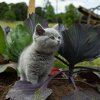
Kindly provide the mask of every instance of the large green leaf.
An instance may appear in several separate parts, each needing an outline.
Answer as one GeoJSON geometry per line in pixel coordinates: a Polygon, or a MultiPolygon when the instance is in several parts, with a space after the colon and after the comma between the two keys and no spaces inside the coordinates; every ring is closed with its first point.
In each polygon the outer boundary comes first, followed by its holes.
{"type": "Polygon", "coordinates": [[[27,32],[26,28],[22,25],[19,25],[9,33],[7,37],[7,48],[6,53],[10,59],[15,60],[13,61],[17,61],[20,54],[25,47],[29,45],[32,41],[32,36],[27,32]]]}
{"type": "Polygon", "coordinates": [[[0,25],[0,54],[3,54],[5,52],[6,46],[5,36],[2,28],[1,27],[0,25]]]}
{"type": "Polygon", "coordinates": [[[46,100],[46,99],[52,92],[52,90],[46,87],[44,89],[43,86],[40,86],[37,84],[34,85],[27,81],[18,81],[16,82],[15,82],[14,86],[11,88],[6,96],[6,99],[8,100],[8,98],[12,99],[13,100],[46,100]]]}

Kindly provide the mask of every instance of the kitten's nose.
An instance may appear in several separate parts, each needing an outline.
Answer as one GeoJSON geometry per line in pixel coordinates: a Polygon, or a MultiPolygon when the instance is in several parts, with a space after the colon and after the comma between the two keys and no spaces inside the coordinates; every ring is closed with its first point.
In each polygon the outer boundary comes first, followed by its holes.
{"type": "Polygon", "coordinates": [[[59,39],[58,42],[59,43],[60,43],[59,39]]]}

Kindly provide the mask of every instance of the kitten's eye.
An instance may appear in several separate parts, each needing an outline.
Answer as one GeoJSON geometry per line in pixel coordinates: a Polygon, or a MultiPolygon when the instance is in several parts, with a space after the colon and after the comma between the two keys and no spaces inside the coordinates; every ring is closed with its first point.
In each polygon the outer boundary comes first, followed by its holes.
{"type": "Polygon", "coordinates": [[[56,38],[53,36],[49,37],[54,40],[56,38]]]}
{"type": "Polygon", "coordinates": [[[59,35],[58,39],[62,38],[60,37],[59,35]]]}

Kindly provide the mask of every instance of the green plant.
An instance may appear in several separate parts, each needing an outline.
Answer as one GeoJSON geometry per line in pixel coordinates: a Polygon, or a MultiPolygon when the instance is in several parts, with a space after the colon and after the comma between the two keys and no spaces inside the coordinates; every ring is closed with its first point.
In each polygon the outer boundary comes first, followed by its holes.
{"type": "Polygon", "coordinates": [[[5,51],[6,45],[5,36],[2,28],[1,27],[0,25],[0,54],[3,54],[5,51]]]}
{"type": "Polygon", "coordinates": [[[17,61],[20,54],[24,48],[30,44],[32,40],[32,36],[27,32],[26,28],[22,25],[18,25],[17,27],[10,32],[7,36],[7,45],[6,54],[8,57],[10,59],[14,61],[17,61]]]}
{"type": "Polygon", "coordinates": [[[89,69],[89,70],[93,70],[99,72],[100,72],[100,70],[99,69],[88,68],[85,66],[76,66],[76,64],[77,64],[84,61],[90,61],[100,56],[100,36],[99,31],[98,31],[100,27],[94,27],[90,25],[80,24],[75,24],[67,30],[63,31],[62,35],[63,39],[63,43],[60,47],[59,54],[60,52],[60,55],[64,57],[68,62],[68,63],[64,61],[63,61],[68,67],[69,65],[69,78],[70,82],[72,82],[72,78],[71,80],[73,74],[78,73],[75,70],[75,69],[80,68],[84,68],[85,72],[86,71],[89,69]]]}

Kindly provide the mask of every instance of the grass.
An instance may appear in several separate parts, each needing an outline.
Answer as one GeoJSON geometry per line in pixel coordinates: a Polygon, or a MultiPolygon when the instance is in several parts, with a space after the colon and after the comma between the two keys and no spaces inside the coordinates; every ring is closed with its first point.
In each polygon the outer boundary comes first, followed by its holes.
{"type": "Polygon", "coordinates": [[[11,21],[13,22],[9,21],[0,21],[0,26],[4,27],[9,26],[10,28],[14,28],[19,24],[23,24],[23,21],[11,21]]]}
{"type": "MultiPolygon", "coordinates": [[[[23,24],[23,21],[11,21],[13,22],[9,21],[0,21],[0,26],[4,27],[9,26],[10,28],[14,28],[19,24],[23,24]]],[[[49,27],[53,27],[55,24],[56,23],[49,23],[49,27]]]]}

